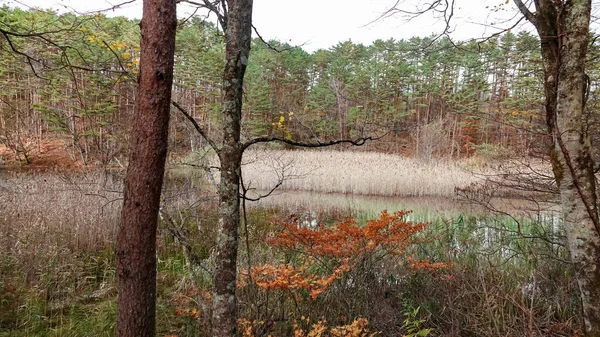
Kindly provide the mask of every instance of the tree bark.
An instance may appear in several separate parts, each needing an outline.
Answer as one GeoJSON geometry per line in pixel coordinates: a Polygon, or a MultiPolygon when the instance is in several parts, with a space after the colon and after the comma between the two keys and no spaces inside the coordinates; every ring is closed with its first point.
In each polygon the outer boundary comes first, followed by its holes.
{"type": "Polygon", "coordinates": [[[176,21],[176,0],[145,0],[143,6],[143,18],[141,24],[141,47],[140,74],[138,78],[138,98],[130,142],[129,164],[125,181],[124,203],[122,213],[122,220],[117,241],[118,310],[117,337],[136,336],[155,337],[156,281],[156,233],[161,191],[167,150],[169,113],[173,73],[176,21]]]}
{"type": "Polygon", "coordinates": [[[228,0],[227,20],[225,29],[226,47],[226,64],[224,72],[223,127],[224,134],[222,146],[218,152],[221,165],[221,177],[219,189],[219,228],[215,261],[215,271],[213,281],[213,297],[212,336],[218,337],[237,336],[237,306],[236,293],[237,255],[240,220],[240,203],[239,188],[242,154],[243,150],[240,139],[242,112],[243,82],[250,51],[252,20],[252,0],[228,0]]]}
{"type": "Polygon", "coordinates": [[[534,24],[540,37],[544,69],[546,118],[551,142],[551,160],[553,170],[560,194],[567,245],[579,287],[586,336],[600,336],[600,230],[597,205],[596,189],[591,148],[585,126],[583,115],[587,98],[587,76],[585,72],[585,58],[587,51],[591,10],[591,0],[577,0],[558,2],[551,0],[535,1],[536,12],[531,14],[520,0],[514,1],[526,18],[534,24]]]}

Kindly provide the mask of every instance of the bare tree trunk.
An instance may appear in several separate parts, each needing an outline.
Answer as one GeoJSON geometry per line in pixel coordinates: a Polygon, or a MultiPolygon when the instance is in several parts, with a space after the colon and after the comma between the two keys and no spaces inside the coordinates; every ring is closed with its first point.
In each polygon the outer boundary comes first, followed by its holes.
{"type": "Polygon", "coordinates": [[[535,25],[541,40],[541,47],[544,71],[547,122],[549,134],[552,138],[551,156],[554,175],[559,188],[562,206],[563,221],[567,236],[567,245],[579,287],[585,326],[586,336],[600,336],[600,230],[597,206],[596,188],[590,142],[586,133],[583,115],[587,98],[588,77],[585,73],[585,58],[587,50],[591,8],[591,0],[573,0],[559,3],[551,0],[535,1],[536,13],[531,13],[520,0],[514,1],[529,21],[535,25]]]}
{"type": "Polygon", "coordinates": [[[156,281],[156,233],[161,191],[167,150],[170,103],[173,74],[176,20],[176,0],[145,0],[141,25],[141,55],[137,105],[130,144],[129,164],[126,177],[122,220],[117,241],[118,303],[117,337],[131,336],[155,337],[156,281]]]}
{"type": "Polygon", "coordinates": [[[219,190],[219,226],[213,283],[213,297],[212,336],[217,337],[237,336],[236,268],[240,219],[240,207],[239,184],[241,171],[242,149],[240,140],[242,109],[243,81],[250,51],[253,0],[227,0],[228,9],[225,33],[226,43],[226,64],[224,74],[223,128],[224,134],[222,147],[218,152],[221,165],[221,178],[219,190]]]}
{"type": "Polygon", "coordinates": [[[236,336],[237,314],[236,280],[237,272],[237,256],[240,220],[240,212],[239,183],[241,171],[241,152],[237,148],[226,145],[220,150],[221,170],[221,179],[219,189],[219,223],[218,242],[215,260],[215,269],[213,281],[213,303],[212,336],[236,336]]]}
{"type": "Polygon", "coordinates": [[[584,123],[583,114],[586,98],[587,78],[584,67],[588,41],[591,1],[572,1],[565,4],[559,23],[559,46],[560,58],[558,70],[557,99],[556,112],[554,116],[556,120],[552,134],[553,140],[553,168],[560,193],[568,246],[580,289],[586,330],[589,336],[600,336],[600,231],[598,219],[595,179],[593,169],[593,163],[590,144],[584,123]]]}

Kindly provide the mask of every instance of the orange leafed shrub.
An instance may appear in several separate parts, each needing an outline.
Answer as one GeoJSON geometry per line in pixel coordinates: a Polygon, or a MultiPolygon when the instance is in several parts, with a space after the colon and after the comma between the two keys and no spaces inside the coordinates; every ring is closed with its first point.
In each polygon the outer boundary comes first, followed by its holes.
{"type": "Polygon", "coordinates": [[[350,324],[346,325],[329,328],[326,325],[327,321],[323,319],[311,325],[310,322],[310,318],[306,318],[304,323],[309,326],[304,329],[298,324],[293,324],[293,336],[296,337],[370,337],[377,336],[379,333],[369,333],[368,325],[369,321],[365,318],[359,317],[350,324]]]}
{"type": "MultiPolygon", "coordinates": [[[[289,265],[279,265],[275,266],[268,264],[260,266],[255,266],[250,270],[250,275],[255,284],[259,287],[265,290],[293,291],[301,290],[305,290],[309,292],[311,298],[314,299],[325,290],[334,281],[342,276],[342,273],[350,269],[348,263],[344,263],[337,268],[327,277],[314,274],[307,271],[305,266],[295,268],[289,265]]],[[[242,279],[245,280],[248,276],[247,271],[242,273],[242,279]]]]}
{"type": "Polygon", "coordinates": [[[444,271],[451,268],[453,266],[447,263],[441,262],[434,263],[428,260],[419,260],[409,257],[405,258],[409,264],[409,268],[412,270],[426,271],[424,272],[434,273],[440,271],[444,271]]]}
{"type": "MultiPolygon", "coordinates": [[[[403,211],[391,213],[383,211],[379,217],[361,224],[351,218],[329,226],[303,227],[295,223],[276,222],[282,230],[267,240],[267,244],[284,254],[276,254],[286,262],[254,266],[241,273],[238,286],[243,287],[250,282],[267,303],[271,297],[277,299],[277,307],[282,311],[279,316],[269,312],[261,321],[240,321],[240,330],[244,336],[251,337],[258,331],[262,333],[270,330],[275,317],[297,317],[303,313],[302,307],[313,311],[310,307],[319,296],[327,291],[338,292],[359,289],[368,289],[369,281],[378,284],[376,270],[384,257],[396,256],[410,269],[429,273],[444,272],[450,267],[446,264],[408,258],[409,249],[413,244],[423,242],[416,234],[422,232],[428,223],[406,221],[406,217],[410,212],[403,211]],[[280,304],[289,299],[290,309],[298,310],[294,313],[283,313],[286,307],[280,304]],[[269,292],[278,292],[280,296],[269,296],[269,292]],[[348,281],[335,282],[340,279],[348,281]]],[[[290,330],[285,330],[285,325],[277,328],[281,332],[297,337],[361,337],[376,336],[367,329],[369,323],[366,318],[359,318],[346,325],[335,327],[327,327],[325,316],[317,322],[310,322],[302,316],[302,321],[295,321],[290,330]]],[[[334,318],[347,313],[338,311],[334,318]]],[[[343,315],[342,323],[347,320],[343,315]]]]}
{"type": "Polygon", "coordinates": [[[351,324],[337,327],[330,330],[332,336],[339,337],[361,337],[372,336],[377,335],[374,333],[369,335],[369,329],[367,328],[369,321],[365,318],[359,318],[354,320],[351,324]]]}
{"type": "Polygon", "coordinates": [[[242,271],[239,286],[243,287],[249,278],[255,285],[264,290],[290,291],[295,292],[301,290],[307,291],[313,300],[328,288],[335,280],[339,278],[367,256],[392,254],[397,255],[403,254],[413,241],[414,234],[421,231],[426,227],[426,223],[415,223],[404,220],[410,212],[402,211],[391,213],[383,211],[379,218],[367,221],[366,225],[360,225],[354,219],[350,218],[329,227],[304,228],[292,223],[277,222],[283,230],[267,241],[271,246],[284,252],[292,252],[300,255],[295,267],[289,264],[273,265],[269,264],[251,267],[250,273],[242,271]],[[320,275],[308,272],[309,268],[317,264],[316,260],[320,263],[326,261],[330,264],[326,269],[330,271],[325,275],[320,275]]]}
{"type": "MultiPolygon", "coordinates": [[[[304,318],[303,316],[301,324],[295,323],[292,328],[292,332],[291,336],[296,337],[373,337],[378,335],[378,333],[369,333],[368,320],[360,317],[347,325],[340,326],[329,328],[325,319],[322,319],[315,323],[311,324],[310,322],[310,318],[304,318]],[[301,325],[305,325],[306,327],[301,327],[301,325]]],[[[245,318],[240,318],[238,321],[238,328],[242,337],[254,337],[258,334],[255,333],[256,328],[265,324],[265,321],[250,321],[245,318]]],[[[267,336],[272,337],[272,335],[267,336]]]]}
{"type": "Polygon", "coordinates": [[[414,234],[423,230],[427,224],[419,222],[413,223],[404,219],[411,211],[399,211],[391,214],[384,210],[378,219],[369,220],[366,225],[359,225],[354,219],[349,218],[338,224],[324,228],[302,228],[294,224],[279,222],[284,230],[268,241],[271,245],[282,250],[300,251],[310,256],[347,258],[352,259],[376,252],[403,254],[412,242],[411,238],[414,234]]]}

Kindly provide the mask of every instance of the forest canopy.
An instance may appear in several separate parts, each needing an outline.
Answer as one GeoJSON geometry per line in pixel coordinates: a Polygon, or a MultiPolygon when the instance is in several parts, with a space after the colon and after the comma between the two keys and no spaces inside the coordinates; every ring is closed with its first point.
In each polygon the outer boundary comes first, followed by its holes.
{"type": "MultiPolygon", "coordinates": [[[[444,38],[413,38],[406,40],[376,40],[369,46],[346,41],[311,53],[278,41],[253,40],[252,55],[245,78],[243,134],[248,138],[273,135],[299,140],[314,136],[320,139],[342,139],[391,130],[396,132],[374,146],[379,149],[413,155],[429,159],[433,157],[459,158],[475,154],[509,155],[517,153],[534,154],[544,128],[542,75],[538,38],[526,32],[506,33],[486,40],[457,42],[444,38]]],[[[59,15],[51,11],[13,9],[5,6],[0,9],[2,28],[0,72],[0,141],[21,160],[30,161],[44,140],[59,138],[64,141],[72,158],[83,163],[106,163],[125,158],[129,118],[132,114],[139,59],[139,21],[120,17],[59,15]]],[[[173,99],[190,113],[209,132],[208,137],[218,137],[220,119],[224,57],[224,44],[221,31],[212,23],[193,18],[178,24],[173,99]]],[[[171,150],[185,152],[202,148],[205,144],[181,115],[173,114],[170,135],[171,150]]],[[[592,82],[588,110],[593,111],[597,101],[597,40],[591,39],[588,73],[592,82]]],[[[591,112],[587,118],[595,119],[591,112]]]]}

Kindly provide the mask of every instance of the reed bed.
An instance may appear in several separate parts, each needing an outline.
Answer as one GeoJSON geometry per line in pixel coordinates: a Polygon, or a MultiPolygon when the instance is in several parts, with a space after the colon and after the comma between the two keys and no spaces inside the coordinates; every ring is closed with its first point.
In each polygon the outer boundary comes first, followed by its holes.
{"type": "Polygon", "coordinates": [[[0,203],[3,207],[0,217],[0,253],[14,252],[24,246],[37,251],[54,247],[68,248],[72,250],[89,250],[109,246],[114,244],[122,200],[122,178],[99,172],[61,174],[53,173],[9,173],[2,175],[0,186],[0,203]]]}
{"type": "Polygon", "coordinates": [[[421,160],[390,154],[366,152],[344,152],[331,150],[319,151],[300,150],[296,151],[268,150],[252,150],[245,153],[243,172],[246,185],[259,190],[270,190],[283,178],[281,189],[313,191],[324,193],[336,193],[366,195],[397,196],[454,196],[456,188],[463,188],[473,183],[481,181],[481,179],[465,168],[467,164],[445,161],[431,161],[427,163],[421,160]]]}
{"type": "Polygon", "coordinates": [[[99,171],[62,174],[58,173],[30,173],[0,172],[0,334],[39,336],[44,335],[51,329],[62,335],[62,330],[77,330],[73,335],[99,335],[97,328],[113,322],[114,306],[111,301],[100,303],[114,297],[116,291],[113,285],[114,275],[114,247],[122,199],[122,179],[99,171]],[[89,301],[98,301],[98,306],[87,307],[89,301]]]}

